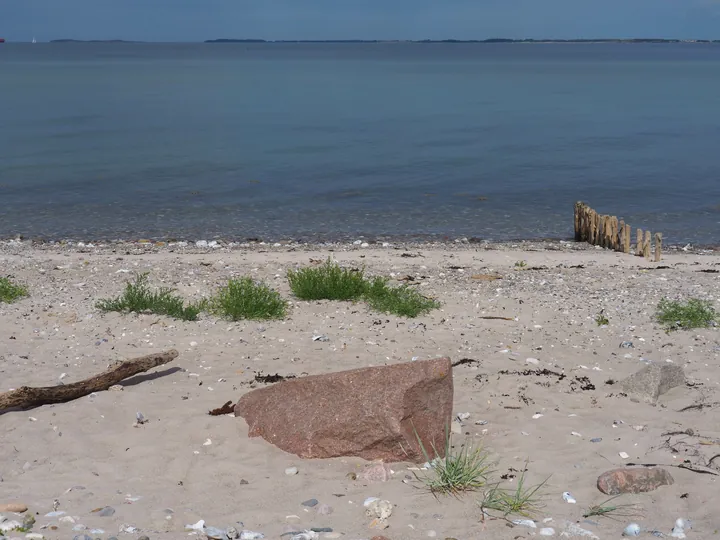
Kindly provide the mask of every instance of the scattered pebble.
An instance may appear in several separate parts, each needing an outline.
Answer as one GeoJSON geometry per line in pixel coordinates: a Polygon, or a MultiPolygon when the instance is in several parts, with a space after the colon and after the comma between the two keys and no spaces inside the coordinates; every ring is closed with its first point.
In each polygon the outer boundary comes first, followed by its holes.
{"type": "Polygon", "coordinates": [[[636,523],[630,523],[630,524],[626,526],[622,534],[622,536],[628,537],[633,536],[639,536],[641,531],[641,530],[640,526],[636,523]]]}
{"type": "Polygon", "coordinates": [[[302,506],[309,507],[314,507],[318,505],[318,500],[316,499],[310,499],[301,503],[302,506]]]}
{"type": "Polygon", "coordinates": [[[299,471],[297,467],[289,467],[285,469],[285,474],[289,476],[297,475],[299,471]]]}
{"type": "Polygon", "coordinates": [[[104,517],[108,517],[114,515],[115,513],[115,509],[109,506],[99,508],[92,511],[93,514],[104,517]]]}

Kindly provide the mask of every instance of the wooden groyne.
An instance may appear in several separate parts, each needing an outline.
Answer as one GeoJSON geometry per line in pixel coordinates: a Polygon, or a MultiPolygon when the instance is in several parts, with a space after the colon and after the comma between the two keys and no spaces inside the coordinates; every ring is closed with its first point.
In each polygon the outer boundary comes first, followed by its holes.
{"type": "MultiPolygon", "coordinates": [[[[630,225],[614,216],[604,215],[599,214],[583,202],[576,202],[575,207],[574,221],[575,241],[584,242],[625,253],[631,253],[632,230],[630,225]]],[[[635,248],[635,255],[644,257],[649,260],[653,257],[652,245],[652,232],[637,229],[635,248]]],[[[661,261],[662,251],[662,233],[656,233],[654,237],[654,262],[661,261]]]]}

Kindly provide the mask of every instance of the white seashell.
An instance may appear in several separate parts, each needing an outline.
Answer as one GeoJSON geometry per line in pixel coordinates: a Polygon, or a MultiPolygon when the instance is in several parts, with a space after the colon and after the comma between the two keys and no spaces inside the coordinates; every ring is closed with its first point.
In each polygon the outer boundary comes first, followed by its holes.
{"type": "Polygon", "coordinates": [[[576,499],[572,496],[570,492],[565,492],[561,495],[565,501],[570,504],[576,504],[576,499]]]}
{"type": "Polygon", "coordinates": [[[635,523],[630,523],[630,524],[626,526],[622,534],[622,536],[630,537],[631,536],[639,536],[641,531],[641,529],[639,525],[635,523]]]}

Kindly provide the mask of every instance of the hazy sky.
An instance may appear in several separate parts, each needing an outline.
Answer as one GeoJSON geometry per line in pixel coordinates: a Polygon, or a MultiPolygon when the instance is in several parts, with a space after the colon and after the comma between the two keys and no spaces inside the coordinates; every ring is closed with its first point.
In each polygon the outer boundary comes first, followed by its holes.
{"type": "Polygon", "coordinates": [[[559,38],[592,37],[651,37],[720,39],[720,0],[0,0],[0,36],[12,40],[29,41],[34,35],[40,41],[58,38],[96,39],[125,39],[163,41],[194,41],[220,37],[280,39],[419,39],[511,37],[559,38]]]}

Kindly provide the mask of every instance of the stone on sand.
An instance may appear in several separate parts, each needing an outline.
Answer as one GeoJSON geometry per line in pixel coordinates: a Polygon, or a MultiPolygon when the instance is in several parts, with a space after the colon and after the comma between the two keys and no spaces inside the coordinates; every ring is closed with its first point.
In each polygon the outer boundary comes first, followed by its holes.
{"type": "Polygon", "coordinates": [[[418,442],[418,436],[426,449],[435,447],[440,455],[444,452],[446,428],[451,422],[453,399],[452,365],[449,358],[358,369],[283,381],[274,385],[252,391],[241,397],[235,407],[235,414],[247,420],[250,437],[259,436],[285,451],[306,458],[327,458],[343,456],[354,456],[372,460],[424,462],[425,458],[418,442]]]}
{"type": "Polygon", "coordinates": [[[659,397],[675,387],[684,385],[686,380],[684,372],[681,366],[670,364],[659,365],[655,364],[650,364],[639,371],[623,380],[621,383],[622,390],[628,394],[636,397],[648,403],[656,404],[659,397]]]}
{"type": "Polygon", "coordinates": [[[609,495],[617,495],[627,493],[640,493],[649,492],[654,490],[661,486],[670,485],[674,483],[674,479],[667,470],[657,467],[652,468],[623,468],[611,470],[604,473],[597,479],[597,487],[603,493],[609,495]]]}

